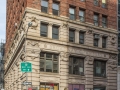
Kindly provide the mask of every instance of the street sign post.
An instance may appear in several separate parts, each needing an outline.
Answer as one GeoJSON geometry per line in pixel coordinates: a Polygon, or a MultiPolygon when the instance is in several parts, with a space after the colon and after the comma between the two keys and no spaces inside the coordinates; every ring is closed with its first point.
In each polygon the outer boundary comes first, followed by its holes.
{"type": "Polygon", "coordinates": [[[28,62],[21,62],[21,72],[32,72],[32,64],[28,62]]]}

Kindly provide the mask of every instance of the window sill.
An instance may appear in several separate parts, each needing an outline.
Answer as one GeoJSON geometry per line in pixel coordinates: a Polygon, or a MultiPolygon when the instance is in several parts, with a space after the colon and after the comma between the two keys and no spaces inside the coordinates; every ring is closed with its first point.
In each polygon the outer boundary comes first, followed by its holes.
{"type": "Polygon", "coordinates": [[[55,73],[49,72],[41,72],[40,70],[40,74],[52,75],[59,75],[59,73],[55,73]]]}
{"type": "Polygon", "coordinates": [[[69,74],[69,77],[85,77],[84,73],[83,75],[79,75],[69,74]]]}
{"type": "Polygon", "coordinates": [[[107,79],[107,77],[105,75],[104,77],[100,76],[94,76],[94,79],[107,79]]]}

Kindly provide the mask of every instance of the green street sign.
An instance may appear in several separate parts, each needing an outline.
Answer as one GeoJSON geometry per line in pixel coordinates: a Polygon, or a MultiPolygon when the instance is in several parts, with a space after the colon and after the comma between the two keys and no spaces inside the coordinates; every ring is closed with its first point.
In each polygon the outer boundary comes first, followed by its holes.
{"type": "Polygon", "coordinates": [[[21,62],[21,72],[32,72],[32,64],[28,62],[21,62]]]}

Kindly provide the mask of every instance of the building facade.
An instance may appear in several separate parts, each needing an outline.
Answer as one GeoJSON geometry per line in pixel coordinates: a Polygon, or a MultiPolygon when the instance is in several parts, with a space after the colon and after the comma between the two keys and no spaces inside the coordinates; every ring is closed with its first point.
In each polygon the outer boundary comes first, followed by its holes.
{"type": "Polygon", "coordinates": [[[118,54],[117,47],[117,33],[118,35],[117,26],[117,0],[7,0],[7,19],[6,42],[6,52],[5,75],[5,90],[25,90],[29,88],[33,88],[33,90],[117,90],[117,52],[118,54]],[[21,62],[28,62],[32,63],[32,72],[27,73],[21,72],[21,65],[20,67],[21,62]],[[32,85],[24,85],[24,82],[32,82],[32,85]]]}

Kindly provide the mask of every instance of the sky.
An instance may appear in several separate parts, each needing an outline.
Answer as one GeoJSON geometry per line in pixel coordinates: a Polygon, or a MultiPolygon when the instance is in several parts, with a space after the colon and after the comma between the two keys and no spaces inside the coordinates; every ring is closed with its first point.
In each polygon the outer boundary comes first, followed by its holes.
{"type": "Polygon", "coordinates": [[[5,40],[6,36],[5,37],[6,29],[6,0],[0,0],[0,42],[2,38],[3,39],[5,40]]]}

